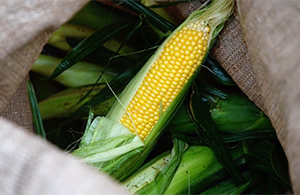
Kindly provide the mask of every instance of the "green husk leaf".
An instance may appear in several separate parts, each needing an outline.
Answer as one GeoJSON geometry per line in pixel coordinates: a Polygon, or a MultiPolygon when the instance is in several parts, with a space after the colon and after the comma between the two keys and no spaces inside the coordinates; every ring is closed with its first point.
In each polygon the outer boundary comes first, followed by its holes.
{"type": "Polygon", "coordinates": [[[63,24],[60,28],[53,32],[48,40],[48,44],[67,52],[71,50],[73,48],[67,43],[66,38],[69,37],[73,37],[79,39],[83,39],[89,36],[95,32],[95,30],[88,28],[84,26],[67,23],[65,24],[63,24]]]}
{"type": "Polygon", "coordinates": [[[276,145],[275,144],[271,151],[271,157],[270,159],[272,168],[275,170],[276,175],[280,178],[282,182],[284,182],[286,187],[290,190],[291,190],[291,186],[288,171],[287,173],[288,168],[287,159],[284,153],[284,152],[279,144],[276,145]]]}
{"type": "MultiPolygon", "coordinates": [[[[63,118],[68,116],[75,111],[81,106],[85,103],[90,100],[106,86],[106,84],[98,84],[89,95],[88,97],[81,101],[82,97],[86,95],[86,93],[90,90],[91,86],[86,86],[73,88],[69,88],[61,91],[39,102],[38,104],[42,118],[43,120],[47,119],[56,118],[63,118]]],[[[112,104],[114,103],[115,99],[114,97],[111,98],[104,101],[95,108],[93,112],[98,116],[105,116],[109,110],[112,104]]]]}
{"type": "MultiPolygon", "coordinates": [[[[165,2],[157,4],[155,4],[148,7],[152,8],[164,8],[175,5],[185,3],[187,3],[187,0],[176,0],[178,1],[170,2],[165,2]]],[[[189,0],[188,2],[197,1],[195,0],[189,0]]]]}
{"type": "MultiPolygon", "coordinates": [[[[99,64],[99,62],[103,63],[107,62],[111,59],[115,52],[110,50],[106,48],[101,46],[96,50],[87,56],[86,55],[86,60],[96,64],[99,64]]],[[[119,57],[114,57],[111,63],[113,65],[113,69],[118,71],[116,72],[119,72],[122,70],[122,71],[134,62],[134,60],[127,57],[125,57],[121,55],[117,56],[119,57]]],[[[69,37],[67,37],[66,40],[71,47],[75,47],[79,44],[81,40],[75,38],[69,37]]]]}
{"type": "Polygon", "coordinates": [[[234,133],[235,131],[239,132],[258,129],[273,129],[273,127],[270,120],[253,102],[249,100],[247,96],[241,93],[233,92],[227,92],[228,98],[225,100],[218,100],[214,103],[211,103],[210,108],[211,115],[215,122],[217,126],[222,132],[227,133],[234,133]]]}
{"type": "MultiPolygon", "coordinates": [[[[99,75],[104,69],[103,65],[98,65],[86,62],[78,62],[71,67],[66,70],[61,74],[54,79],[56,81],[66,86],[71,87],[75,87],[92,84],[98,79],[99,75]]],[[[38,58],[34,64],[31,69],[34,72],[38,73],[47,77],[49,77],[51,73],[60,62],[63,59],[47,55],[40,54],[38,58]]],[[[105,70],[104,76],[107,81],[110,81],[119,74],[109,70],[105,70]]],[[[103,78],[98,82],[104,82],[105,80],[103,78]]]]}
{"type": "Polygon", "coordinates": [[[206,59],[206,60],[203,65],[210,71],[207,72],[211,75],[209,76],[213,78],[217,81],[224,85],[231,86],[236,86],[236,84],[231,77],[217,61],[216,59],[215,59],[209,54],[206,59]]]}
{"type": "MultiPolygon", "coordinates": [[[[180,165],[177,170],[165,194],[195,194],[202,191],[224,179],[228,177],[228,173],[217,159],[212,149],[206,146],[202,146],[192,145],[187,149],[183,155],[180,165]]],[[[243,153],[242,148],[237,148],[230,152],[233,158],[239,166],[242,166],[244,162],[241,160],[243,153]]]]}
{"type": "Polygon", "coordinates": [[[291,186],[291,184],[288,175],[288,171],[287,164],[286,166],[287,161],[285,157],[277,158],[279,157],[274,154],[284,153],[281,147],[277,146],[275,148],[275,144],[267,140],[258,140],[258,141],[247,143],[250,145],[246,148],[249,148],[244,152],[251,157],[252,165],[253,167],[258,169],[262,171],[276,181],[279,185],[283,186],[291,191],[292,191],[291,186]]]}
{"type": "MultiPolygon", "coordinates": [[[[255,139],[263,138],[268,139],[276,139],[275,131],[268,117],[252,102],[241,91],[231,90],[227,90],[224,92],[218,93],[212,92],[216,89],[211,90],[211,88],[203,87],[203,83],[197,83],[202,99],[206,103],[209,108],[211,116],[220,132],[226,139],[228,141],[232,140],[255,139]],[[207,94],[211,94],[212,97],[207,101],[207,94]]],[[[184,134],[197,135],[197,129],[199,129],[192,116],[189,106],[189,98],[187,97],[183,105],[181,105],[173,119],[168,126],[169,129],[175,132],[184,134]]]]}
{"type": "Polygon", "coordinates": [[[183,154],[187,147],[186,143],[175,138],[174,141],[174,146],[171,153],[167,152],[153,159],[141,168],[121,184],[126,187],[131,193],[140,194],[163,194],[168,187],[172,179],[175,174],[181,160],[183,154]],[[168,176],[166,179],[166,174],[168,176]]]}
{"type": "MultiPolygon", "coordinates": [[[[139,137],[133,134],[126,128],[118,123],[114,122],[107,118],[103,117],[96,117],[92,123],[89,127],[85,132],[82,138],[79,149],[76,150],[72,153],[75,155],[90,163],[100,163],[112,160],[122,155],[135,149],[141,148],[144,144],[139,137]],[[103,131],[97,131],[98,127],[103,127],[103,131]]],[[[101,165],[97,167],[101,170],[101,165]]]]}
{"type": "Polygon", "coordinates": [[[46,135],[43,124],[38,105],[35,93],[34,88],[30,80],[28,80],[27,83],[27,87],[29,99],[31,109],[32,113],[33,123],[37,134],[46,139],[46,135]]]}
{"type": "Polygon", "coordinates": [[[201,96],[198,90],[195,85],[194,93],[191,95],[191,99],[190,108],[192,112],[192,115],[197,124],[201,127],[202,131],[199,132],[203,137],[209,146],[211,147],[215,154],[217,158],[220,162],[231,175],[235,178],[238,183],[243,183],[244,180],[242,176],[235,165],[235,164],[230,155],[228,149],[225,145],[220,134],[218,129],[209,112],[207,108],[202,100],[201,96]]]}
{"type": "Polygon", "coordinates": [[[109,25],[97,31],[90,36],[85,39],[81,42],[70,52],[69,52],[56,68],[50,76],[50,78],[54,78],[61,74],[62,72],[72,66],[76,63],[81,60],[106,42],[114,36],[121,33],[125,30],[131,28],[132,24],[127,21],[122,20],[109,25]]]}
{"type": "MultiPolygon", "coordinates": [[[[127,35],[118,48],[113,54],[106,64],[104,69],[97,79],[94,84],[84,97],[81,100],[81,101],[85,99],[93,90],[94,88],[101,79],[103,76],[103,75],[113,59],[114,56],[118,54],[118,53],[123,47],[131,36],[132,36],[134,32],[140,28],[142,24],[142,19],[140,18],[137,22],[136,24],[129,34],[127,35]]],[[[106,82],[108,82],[107,80],[106,82]]]]}
{"type": "Polygon", "coordinates": [[[142,66],[148,59],[152,54],[152,52],[149,52],[144,55],[139,59],[129,68],[126,71],[115,78],[109,83],[110,87],[109,89],[108,85],[99,92],[90,100],[81,106],[74,112],[68,117],[65,120],[61,125],[64,126],[70,123],[80,116],[88,112],[91,107],[95,107],[105,101],[115,96],[113,94],[110,89],[113,89],[115,94],[117,94],[123,90],[124,88],[130,81],[135,75],[142,66]]]}
{"type": "Polygon", "coordinates": [[[197,85],[202,94],[203,98],[205,98],[211,102],[217,102],[218,99],[227,99],[228,97],[228,95],[222,91],[218,89],[217,88],[207,84],[203,82],[197,82],[197,85]]]}
{"type": "Polygon", "coordinates": [[[142,155],[144,144],[142,140],[122,125],[105,117],[96,117],[92,123],[89,127],[85,132],[80,143],[80,147],[72,153],[80,158],[81,158],[87,163],[92,165],[100,171],[104,172],[108,174],[118,180],[121,181],[125,179],[134,172],[137,168],[141,166],[146,156],[142,155]]]}
{"type": "Polygon", "coordinates": [[[138,1],[124,0],[112,0],[115,1],[115,2],[120,4],[123,6],[128,8],[136,13],[140,15],[140,14],[145,15],[150,22],[152,24],[159,29],[164,32],[172,31],[177,27],[153,11],[142,4],[138,1]]]}
{"type": "MultiPolygon", "coordinates": [[[[262,139],[271,140],[277,140],[277,136],[275,130],[273,129],[266,129],[264,130],[252,130],[250,131],[227,135],[222,135],[223,142],[226,143],[231,143],[244,141],[249,140],[258,140],[262,139]]],[[[172,135],[190,144],[205,145],[205,141],[201,135],[195,134],[191,134],[185,133],[183,130],[181,133],[177,131],[172,131],[172,135]]],[[[201,131],[199,130],[193,129],[196,131],[201,131]]]]}
{"type": "Polygon", "coordinates": [[[251,180],[244,183],[245,184],[237,185],[236,182],[231,178],[230,178],[223,181],[221,181],[217,184],[211,187],[203,192],[200,193],[203,195],[220,194],[229,195],[241,194],[245,192],[252,184],[252,182],[251,180]]]}
{"type": "Polygon", "coordinates": [[[136,18],[131,14],[129,14],[118,9],[116,9],[110,6],[103,4],[100,2],[94,1],[90,1],[80,10],[74,15],[68,23],[86,26],[97,30],[120,20],[120,18],[126,19],[129,22],[127,23],[134,22],[136,18]]]}

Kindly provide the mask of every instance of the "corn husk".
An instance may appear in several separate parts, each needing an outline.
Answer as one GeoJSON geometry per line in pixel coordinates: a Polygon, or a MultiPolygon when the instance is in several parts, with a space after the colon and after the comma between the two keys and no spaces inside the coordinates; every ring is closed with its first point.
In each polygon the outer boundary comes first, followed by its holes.
{"type": "MultiPolygon", "coordinates": [[[[211,29],[208,42],[209,47],[214,40],[222,28],[225,22],[232,13],[233,9],[233,0],[220,1],[214,0],[208,7],[199,10],[195,12],[183,23],[167,38],[143,67],[123,91],[107,115],[105,120],[97,119],[96,124],[97,122],[97,127],[96,131],[104,131],[108,133],[108,135],[113,134],[120,134],[120,139],[124,139],[124,144],[128,146],[128,139],[122,136],[118,129],[126,130],[132,134],[127,128],[124,129],[120,127],[116,129],[112,128],[108,129],[105,123],[98,123],[98,121],[108,121],[114,125],[119,126],[119,121],[125,112],[125,108],[129,103],[136,92],[146,74],[155,60],[161,52],[164,46],[171,38],[174,34],[187,24],[196,20],[205,21],[209,23],[211,29]],[[114,130],[114,133],[109,132],[114,130]]],[[[113,160],[109,163],[102,163],[103,159],[99,159],[100,166],[95,166],[100,170],[108,170],[105,166],[109,164],[109,167],[113,167],[115,169],[108,168],[111,175],[120,180],[123,180],[141,165],[152,149],[161,135],[168,122],[172,117],[180,104],[186,93],[196,77],[197,71],[186,83],[179,94],[166,110],[166,111],[161,114],[160,118],[148,136],[143,143],[143,146],[138,146],[132,150],[132,156],[129,156],[130,152],[128,151],[124,151],[124,157],[120,156],[119,155],[118,160],[113,160]],[[141,150],[134,152],[138,147],[142,147],[141,150]]],[[[85,156],[82,152],[75,151],[75,154],[80,157],[85,156]]],[[[97,143],[106,139],[112,139],[109,137],[105,137],[103,138],[98,138],[97,143]]],[[[87,163],[91,163],[95,165],[95,158],[92,162],[86,161],[87,163]]],[[[89,147],[93,150],[98,150],[98,148],[89,147]]],[[[111,150],[115,150],[115,146],[111,146],[111,150]]],[[[131,140],[137,141],[137,137],[131,140]]],[[[86,132],[90,132],[88,129],[86,132]]],[[[77,149],[80,151],[81,148],[77,149]]]]}

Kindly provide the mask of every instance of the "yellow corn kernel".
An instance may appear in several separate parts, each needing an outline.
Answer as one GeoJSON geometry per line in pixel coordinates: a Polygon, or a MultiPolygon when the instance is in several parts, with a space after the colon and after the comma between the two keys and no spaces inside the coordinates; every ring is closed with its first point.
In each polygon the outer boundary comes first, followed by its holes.
{"type": "Polygon", "coordinates": [[[187,25],[180,30],[176,32],[166,44],[146,75],[133,98],[125,110],[127,111],[121,118],[120,123],[127,127],[131,131],[138,134],[141,139],[144,140],[155,125],[161,115],[180,92],[184,85],[193,74],[200,64],[206,53],[208,45],[206,40],[208,40],[210,28],[205,22],[196,21],[187,25]]]}

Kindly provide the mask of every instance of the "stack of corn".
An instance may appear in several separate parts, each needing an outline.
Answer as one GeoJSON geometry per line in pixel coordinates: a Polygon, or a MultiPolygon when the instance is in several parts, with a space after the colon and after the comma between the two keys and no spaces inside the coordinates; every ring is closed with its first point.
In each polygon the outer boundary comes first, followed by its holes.
{"type": "MultiPolygon", "coordinates": [[[[110,175],[122,183],[130,192],[138,194],[158,194],[225,193],[240,193],[245,192],[259,175],[255,172],[250,174],[248,169],[244,169],[247,165],[245,154],[251,155],[255,153],[245,141],[245,137],[255,134],[264,136],[264,132],[270,135],[271,123],[255,105],[244,105],[245,98],[237,97],[229,93],[229,99],[237,103],[233,106],[232,102],[221,99],[211,101],[210,113],[222,135],[225,143],[234,145],[233,149],[230,149],[230,161],[236,166],[236,170],[242,170],[240,180],[234,180],[233,175],[219,158],[209,144],[201,142],[193,146],[193,137],[199,138],[200,126],[192,113],[185,111],[190,107],[189,103],[181,105],[195,81],[212,45],[214,44],[216,37],[223,27],[224,23],[231,15],[233,11],[233,0],[212,0],[208,6],[192,13],[190,17],[171,33],[154,54],[120,94],[113,92],[114,96],[103,103],[100,115],[95,118],[91,114],[85,131],[78,148],[72,153],[87,163],[110,175]],[[158,139],[171,132],[167,130],[172,130],[174,147],[144,163],[153,149],[161,145],[158,139]],[[239,121],[239,113],[235,109],[248,114],[239,121]],[[246,136],[239,138],[241,130],[237,128],[242,128],[246,136]],[[263,128],[261,132],[255,131],[258,127],[263,128]],[[235,147],[235,142],[242,143],[235,147]],[[226,109],[224,116],[222,109],[226,109]],[[238,129],[239,133],[233,132],[238,129]]],[[[83,95],[75,95],[74,89],[70,89],[40,103],[40,107],[44,117],[66,117],[67,113],[61,113],[61,108],[70,104],[63,104],[61,98],[65,98],[70,103],[71,97],[75,106],[68,106],[68,112],[72,112],[83,105],[95,94],[102,91],[105,85],[93,86],[94,91],[89,91],[89,87],[83,88],[84,94],[88,91],[92,93],[82,102],[83,95]],[[61,106],[51,115],[46,115],[54,105],[61,106]]],[[[117,74],[106,71],[99,81],[110,82],[117,74]]],[[[48,62],[59,59],[41,55],[37,63],[47,65],[48,62]]],[[[66,76],[67,80],[57,77],[57,79],[72,87],[78,86],[66,76]]],[[[84,64],[101,72],[108,69],[90,64],[84,64]]],[[[59,46],[65,50],[69,50],[70,46],[59,46]]],[[[266,148],[271,148],[271,144],[262,144],[266,148]]],[[[268,163],[272,164],[272,160],[266,158],[268,163]]],[[[73,67],[64,72],[71,71],[73,67]]],[[[94,32],[86,30],[90,34],[94,32]]],[[[97,75],[91,79],[97,79],[97,75]]],[[[75,80],[79,81],[77,75],[75,80]]],[[[108,89],[111,86],[107,83],[108,89]]],[[[96,109],[94,114],[98,114],[96,109]]]]}

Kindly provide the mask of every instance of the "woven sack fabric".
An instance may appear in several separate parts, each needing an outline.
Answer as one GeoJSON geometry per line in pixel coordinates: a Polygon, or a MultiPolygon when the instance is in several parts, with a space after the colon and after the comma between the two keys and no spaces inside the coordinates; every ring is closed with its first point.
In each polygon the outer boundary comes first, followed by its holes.
{"type": "Polygon", "coordinates": [[[299,53],[300,49],[300,40],[299,36],[300,28],[300,2],[296,0],[278,1],[280,0],[266,1],[253,0],[255,1],[240,0],[238,4],[240,18],[240,22],[242,26],[243,36],[248,49],[251,62],[258,87],[268,115],[269,116],[276,131],[279,139],[284,149],[288,159],[291,179],[295,195],[300,193],[300,153],[299,149],[300,137],[300,90],[299,86],[300,76],[300,57],[299,53]]]}
{"type": "Polygon", "coordinates": [[[32,117],[31,110],[28,97],[27,87],[27,83],[28,77],[26,77],[22,82],[10,101],[1,114],[1,116],[18,125],[22,127],[26,130],[29,131],[33,131],[32,117]]]}
{"type": "Polygon", "coordinates": [[[28,131],[32,131],[32,122],[26,86],[28,73],[32,65],[36,59],[47,40],[50,34],[75,14],[87,1],[85,0],[76,1],[70,0],[53,0],[49,1],[41,0],[12,1],[8,0],[2,0],[0,6],[0,40],[1,44],[0,57],[0,111],[1,115],[0,120],[0,194],[22,194],[26,195],[51,194],[129,194],[111,179],[88,166],[73,156],[65,153],[41,138],[28,131]],[[4,116],[6,120],[2,118],[4,116]]]}

